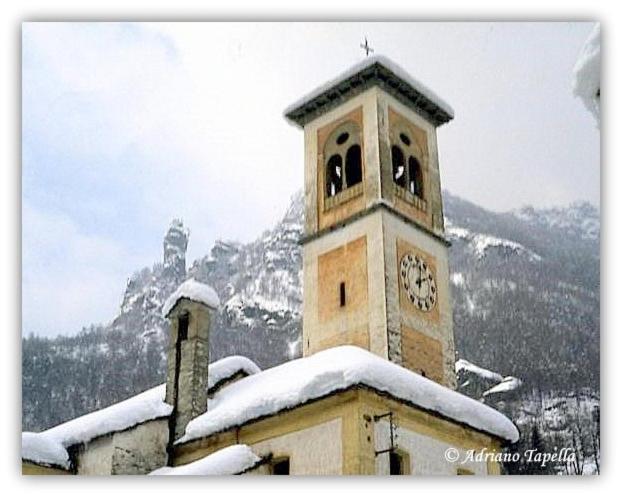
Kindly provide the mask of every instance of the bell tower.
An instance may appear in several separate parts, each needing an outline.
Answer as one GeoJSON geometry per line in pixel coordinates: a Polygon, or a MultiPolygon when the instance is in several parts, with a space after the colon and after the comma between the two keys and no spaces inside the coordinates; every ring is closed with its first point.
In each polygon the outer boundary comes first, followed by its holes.
{"type": "Polygon", "coordinates": [[[448,243],[444,236],[443,214],[437,148],[437,127],[451,120],[454,114],[449,106],[385,57],[369,57],[327,85],[303,98],[285,111],[286,118],[304,130],[305,168],[305,216],[303,245],[303,355],[307,356],[326,348],[347,344],[359,346],[449,387],[455,388],[454,345],[448,262],[448,243]]]}

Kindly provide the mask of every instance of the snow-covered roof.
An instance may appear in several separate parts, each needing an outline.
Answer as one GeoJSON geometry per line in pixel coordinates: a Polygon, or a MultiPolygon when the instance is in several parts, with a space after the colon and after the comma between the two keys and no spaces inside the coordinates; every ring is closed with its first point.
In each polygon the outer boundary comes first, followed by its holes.
{"type": "Polygon", "coordinates": [[[166,466],[158,469],[150,473],[150,475],[161,476],[218,476],[239,474],[244,472],[258,464],[262,460],[246,445],[240,444],[238,445],[233,445],[217,451],[203,458],[188,464],[174,467],[166,466]]]}
{"type": "Polygon", "coordinates": [[[235,355],[237,356],[229,356],[219,360],[209,365],[208,380],[208,390],[210,390],[219,384],[241,373],[247,376],[261,372],[261,369],[251,360],[243,356],[235,355]]]}
{"type": "Polygon", "coordinates": [[[204,304],[212,309],[216,309],[220,304],[218,296],[215,290],[210,286],[206,284],[198,282],[193,278],[190,278],[182,283],[168,298],[165,302],[162,309],[162,313],[164,317],[167,317],[170,312],[179,300],[183,298],[204,304]]]}
{"type": "Polygon", "coordinates": [[[478,366],[464,359],[459,359],[455,365],[456,372],[469,372],[474,374],[486,380],[497,383],[502,382],[504,378],[500,374],[478,366]]]}
{"type": "Polygon", "coordinates": [[[218,391],[208,403],[208,411],[189,422],[185,435],[175,443],[181,444],[242,425],[253,420],[282,411],[351,387],[364,386],[413,404],[418,407],[511,442],[518,440],[519,434],[514,424],[502,414],[492,408],[360,348],[352,346],[341,346],[322,351],[308,357],[291,361],[240,380],[218,391]]]}
{"type": "Polygon", "coordinates": [[[592,113],[599,123],[600,118],[600,71],[601,67],[600,48],[601,34],[599,22],[591,32],[582,49],[573,70],[573,93],[582,100],[587,109],[592,113]]]}
{"type": "MultiPolygon", "coordinates": [[[[66,448],[79,443],[86,443],[98,437],[109,433],[123,430],[147,421],[168,416],[172,410],[172,406],[164,402],[166,385],[161,384],[135,396],[105,408],[79,417],[39,433],[22,432],[22,458],[41,464],[68,467],[69,459],[66,448]]],[[[252,360],[242,356],[230,356],[210,364],[208,372],[208,389],[240,373],[252,375],[262,371],[252,360]]]]}
{"type": "Polygon", "coordinates": [[[359,93],[374,85],[379,86],[406,104],[415,108],[437,126],[447,122],[454,118],[454,112],[451,106],[432,91],[388,58],[383,56],[373,56],[367,58],[349,69],[335,78],[320,86],[291,105],[284,111],[285,117],[291,122],[303,126],[325,110],[341,103],[346,99],[359,93]]]}
{"type": "Polygon", "coordinates": [[[26,432],[22,432],[22,459],[26,461],[30,461],[38,464],[54,466],[58,466],[68,470],[70,466],[69,456],[65,448],[55,440],[40,433],[26,432]]]}

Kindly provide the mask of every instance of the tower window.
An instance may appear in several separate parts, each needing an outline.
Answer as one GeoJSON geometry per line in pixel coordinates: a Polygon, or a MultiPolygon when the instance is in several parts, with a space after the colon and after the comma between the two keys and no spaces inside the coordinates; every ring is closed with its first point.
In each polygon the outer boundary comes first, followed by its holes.
{"type": "Polygon", "coordinates": [[[189,316],[187,313],[182,315],[178,319],[178,333],[179,341],[187,340],[188,336],[189,322],[189,316]]]}
{"type": "Polygon", "coordinates": [[[361,182],[362,178],[361,149],[359,145],[353,145],[348,150],[346,156],[346,172],[347,188],[361,182]]]}
{"type": "Polygon", "coordinates": [[[340,301],[340,307],[345,307],[346,303],[346,291],[345,282],[341,282],[340,285],[339,289],[340,301]]]}
{"type": "Polygon", "coordinates": [[[334,197],[343,191],[362,182],[363,178],[361,147],[360,128],[358,124],[352,121],[347,121],[334,130],[327,140],[324,147],[324,157],[326,158],[324,175],[325,193],[326,198],[334,197]]]}
{"type": "Polygon", "coordinates": [[[345,132],[343,133],[342,133],[337,137],[336,142],[338,145],[342,145],[343,144],[347,141],[349,137],[349,133],[345,132]]]}
{"type": "Polygon", "coordinates": [[[339,193],[342,189],[343,182],[342,159],[340,155],[332,155],[328,161],[326,168],[326,193],[329,198],[339,193]]]}
{"type": "Polygon", "coordinates": [[[409,190],[412,194],[422,198],[423,196],[423,179],[421,166],[418,160],[414,156],[409,156],[408,166],[409,190]]]}
{"type": "Polygon", "coordinates": [[[393,131],[392,138],[391,157],[394,183],[398,186],[403,188],[413,195],[423,200],[424,198],[424,184],[423,169],[420,160],[421,152],[416,142],[412,140],[408,134],[402,131],[393,131]]]}
{"type": "Polygon", "coordinates": [[[272,463],[272,474],[277,475],[290,475],[290,462],[289,458],[281,458],[283,459],[278,459],[272,463]]]}
{"type": "Polygon", "coordinates": [[[406,187],[406,170],[405,166],[404,155],[402,151],[399,147],[394,145],[391,150],[392,162],[393,176],[394,182],[398,185],[402,187],[406,187]]]}

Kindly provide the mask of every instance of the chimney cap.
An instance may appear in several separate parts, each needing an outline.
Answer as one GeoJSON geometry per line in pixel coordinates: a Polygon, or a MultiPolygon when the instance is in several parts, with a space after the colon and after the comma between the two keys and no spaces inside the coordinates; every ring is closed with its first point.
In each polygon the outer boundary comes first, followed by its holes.
{"type": "Polygon", "coordinates": [[[163,316],[167,318],[172,310],[180,300],[184,298],[196,302],[203,304],[208,307],[215,310],[219,307],[220,303],[217,293],[211,286],[197,281],[193,277],[182,283],[168,298],[163,305],[162,312],[163,316]]]}

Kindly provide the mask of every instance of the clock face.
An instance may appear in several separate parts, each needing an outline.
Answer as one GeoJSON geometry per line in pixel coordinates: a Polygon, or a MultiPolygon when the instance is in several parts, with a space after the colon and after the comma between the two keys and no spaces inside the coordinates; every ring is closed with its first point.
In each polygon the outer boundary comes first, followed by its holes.
{"type": "Polygon", "coordinates": [[[438,299],[435,278],[432,270],[427,264],[423,258],[411,253],[406,253],[401,260],[400,267],[400,276],[403,287],[411,303],[421,311],[428,312],[434,308],[438,299]]]}

